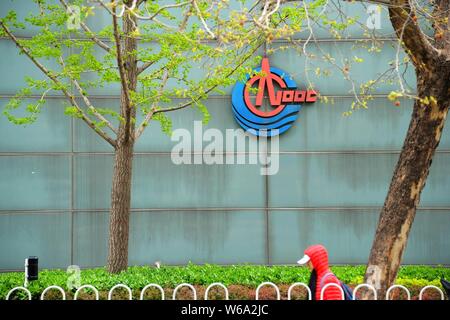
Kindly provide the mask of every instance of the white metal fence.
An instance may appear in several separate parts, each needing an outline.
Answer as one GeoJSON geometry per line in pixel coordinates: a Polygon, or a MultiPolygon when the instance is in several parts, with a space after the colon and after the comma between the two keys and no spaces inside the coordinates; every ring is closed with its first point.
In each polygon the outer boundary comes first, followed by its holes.
{"type": "MultiPolygon", "coordinates": [[[[296,282],[289,287],[287,294],[287,299],[292,300],[292,290],[296,287],[303,287],[306,291],[308,295],[308,300],[312,299],[311,291],[306,283],[296,282]]],[[[256,294],[255,299],[259,301],[259,293],[261,288],[265,286],[273,287],[276,292],[277,301],[281,299],[281,295],[279,287],[272,282],[262,282],[256,289],[256,294]]],[[[396,284],[388,288],[386,292],[385,300],[391,300],[391,294],[394,289],[400,289],[406,292],[407,300],[411,300],[411,292],[404,286],[396,284]]],[[[197,292],[194,286],[188,283],[182,283],[175,287],[172,296],[172,300],[176,300],[177,294],[182,287],[186,287],[190,288],[193,294],[193,300],[197,300],[197,292]]],[[[229,300],[229,292],[227,287],[218,281],[209,285],[206,290],[203,299],[208,300],[209,291],[216,286],[222,288],[225,293],[225,300],[229,300]]],[[[132,289],[124,284],[117,284],[110,289],[108,293],[108,300],[112,300],[114,291],[119,288],[125,289],[128,294],[128,299],[132,301],[132,289]]],[[[445,300],[445,295],[439,287],[432,285],[427,285],[420,290],[419,296],[419,300],[423,300],[424,293],[431,290],[435,290],[439,292],[441,300],[445,300]]],[[[373,300],[378,300],[376,288],[368,284],[360,284],[353,289],[353,300],[356,300],[356,293],[362,288],[370,289],[373,293],[373,300]]],[[[66,293],[60,286],[52,285],[43,290],[40,296],[40,300],[44,300],[48,291],[55,290],[61,292],[62,300],[66,300],[66,293]]],[[[140,300],[144,300],[145,292],[152,287],[157,288],[161,293],[161,300],[165,299],[164,289],[159,285],[154,283],[150,283],[143,288],[140,293],[140,300]]],[[[96,300],[99,300],[99,293],[98,289],[91,285],[87,284],[78,288],[75,293],[73,299],[77,300],[80,292],[85,289],[89,289],[94,291],[96,300]]],[[[9,300],[12,294],[16,291],[25,291],[29,301],[33,298],[30,290],[22,286],[12,288],[7,294],[6,300],[9,300]]],[[[322,300],[327,289],[331,287],[337,287],[340,291],[343,300],[345,299],[342,287],[334,283],[331,283],[324,286],[320,293],[320,300],[322,300]]]]}

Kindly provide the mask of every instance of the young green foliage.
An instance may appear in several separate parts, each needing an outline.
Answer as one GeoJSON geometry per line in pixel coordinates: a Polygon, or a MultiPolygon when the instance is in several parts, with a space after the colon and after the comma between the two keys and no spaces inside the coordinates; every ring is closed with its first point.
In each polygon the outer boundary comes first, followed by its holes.
{"type": "Polygon", "coordinates": [[[66,1],[35,0],[29,14],[22,21],[18,20],[16,11],[11,11],[1,18],[1,31],[3,36],[9,37],[18,44],[20,53],[33,60],[43,74],[43,78],[27,78],[27,87],[19,91],[2,110],[3,114],[11,121],[17,124],[29,124],[34,122],[45,103],[45,96],[65,94],[70,106],[65,109],[66,114],[83,120],[104,138],[115,133],[119,122],[123,120],[124,115],[119,112],[119,102],[107,109],[98,107],[91,97],[98,88],[111,88],[109,95],[116,97],[121,94],[120,88],[121,78],[117,61],[117,53],[111,16],[114,6],[118,16],[123,8],[123,15],[137,15],[137,23],[133,31],[127,34],[120,30],[120,37],[134,37],[138,43],[137,51],[123,52],[123,58],[132,57],[138,61],[138,85],[135,91],[130,90],[129,95],[138,119],[132,119],[137,133],[136,139],[152,120],[159,121],[164,132],[171,133],[170,116],[163,113],[191,106],[203,114],[205,123],[209,120],[209,112],[202,102],[212,93],[223,94],[224,90],[251,70],[259,61],[258,50],[265,41],[266,35],[255,28],[251,20],[252,14],[259,14],[250,1],[231,2],[227,1],[176,1],[172,4],[164,5],[149,1],[137,1],[138,5],[134,9],[120,1],[110,3],[84,0],[66,1]],[[15,37],[14,33],[21,29],[37,30],[30,38],[15,37]],[[77,28],[69,27],[68,23],[77,11],[79,24],[77,28]],[[37,101],[24,108],[25,117],[20,109],[28,97],[37,101]],[[99,27],[98,21],[108,21],[99,27]]]}

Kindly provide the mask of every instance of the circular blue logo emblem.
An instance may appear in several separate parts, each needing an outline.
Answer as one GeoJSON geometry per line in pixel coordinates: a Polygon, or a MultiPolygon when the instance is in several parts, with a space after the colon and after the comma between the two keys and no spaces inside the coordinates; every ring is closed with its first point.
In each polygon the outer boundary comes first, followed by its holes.
{"type": "Polygon", "coordinates": [[[263,58],[261,67],[255,68],[256,73],[253,77],[247,76],[246,82],[237,82],[232,92],[232,107],[235,119],[243,129],[257,136],[271,136],[283,133],[291,127],[298,117],[298,113],[301,107],[300,103],[304,102],[308,103],[315,102],[317,94],[314,90],[300,91],[296,90],[297,87],[293,79],[285,72],[281,70],[270,66],[267,58],[263,58]],[[263,102],[266,91],[269,99],[269,110],[263,110],[263,102]],[[257,89],[256,97],[252,97],[250,93],[251,88],[257,89]],[[275,85],[280,89],[275,93],[275,85]]]}

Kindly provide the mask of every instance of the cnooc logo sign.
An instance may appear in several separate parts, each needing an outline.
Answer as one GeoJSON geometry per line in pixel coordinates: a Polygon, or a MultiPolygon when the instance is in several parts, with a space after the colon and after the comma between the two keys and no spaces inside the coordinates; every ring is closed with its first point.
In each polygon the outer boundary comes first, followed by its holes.
{"type": "Polygon", "coordinates": [[[289,129],[296,120],[302,103],[312,103],[316,101],[317,97],[317,93],[313,90],[297,90],[297,85],[290,75],[284,71],[274,67],[270,67],[268,58],[263,58],[261,67],[254,69],[255,73],[253,77],[248,76],[245,82],[237,82],[232,93],[232,107],[235,119],[243,129],[257,136],[263,135],[272,136],[282,133],[289,129]],[[264,99],[266,91],[269,99],[269,108],[264,108],[264,99]],[[256,97],[251,97],[251,88],[257,87],[256,97]],[[280,89],[275,92],[276,86],[280,89]]]}

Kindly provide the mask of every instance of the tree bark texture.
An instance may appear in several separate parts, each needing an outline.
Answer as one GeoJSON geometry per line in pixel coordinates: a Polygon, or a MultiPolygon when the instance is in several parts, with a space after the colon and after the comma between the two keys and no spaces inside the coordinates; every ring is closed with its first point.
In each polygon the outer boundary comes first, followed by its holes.
{"type": "Polygon", "coordinates": [[[419,69],[417,73],[417,88],[419,97],[433,97],[428,99],[428,103],[418,100],[414,104],[410,125],[398,160],[384,205],[381,211],[379,220],[369,259],[365,282],[372,285],[378,289],[378,297],[384,298],[387,288],[394,284],[403,254],[420,199],[421,193],[425,185],[436,148],[438,147],[449,106],[449,88],[450,78],[448,70],[442,69],[440,73],[438,69],[429,74],[419,69]]]}
{"type": "MultiPolygon", "coordinates": [[[[120,113],[123,120],[119,125],[115,154],[111,198],[111,207],[109,225],[109,238],[108,261],[107,268],[110,273],[118,273],[124,270],[128,267],[128,252],[129,226],[131,203],[132,166],[134,145],[134,121],[136,113],[136,109],[126,97],[124,88],[122,86],[120,113]]],[[[123,62],[127,83],[127,87],[129,91],[135,91],[137,82],[137,61],[134,53],[137,49],[137,43],[136,38],[130,35],[135,29],[137,25],[137,19],[132,15],[126,13],[123,17],[123,30],[124,36],[121,42],[123,46],[121,54],[123,58],[123,62]]]]}

